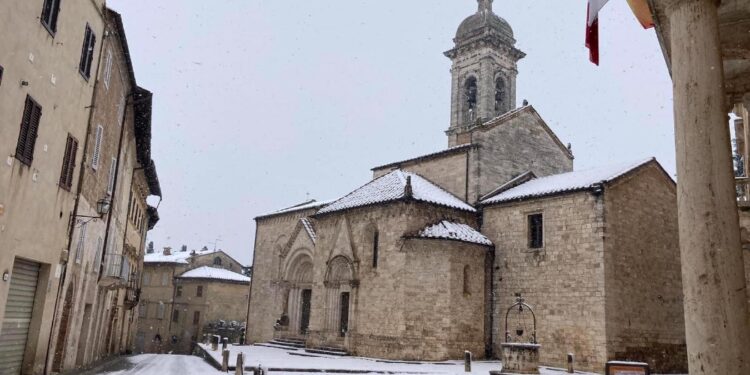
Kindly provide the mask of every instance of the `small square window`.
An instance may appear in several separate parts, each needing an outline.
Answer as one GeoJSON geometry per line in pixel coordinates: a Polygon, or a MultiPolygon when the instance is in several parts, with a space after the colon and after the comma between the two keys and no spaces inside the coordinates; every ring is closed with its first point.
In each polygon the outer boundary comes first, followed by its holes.
{"type": "Polygon", "coordinates": [[[528,215],[528,247],[534,249],[538,249],[543,247],[543,215],[540,213],[528,215]]]}
{"type": "Polygon", "coordinates": [[[176,294],[175,292],[176,297],[181,297],[182,295],[182,286],[176,286],[176,294]]]}
{"type": "Polygon", "coordinates": [[[196,297],[202,297],[203,295],[203,286],[198,285],[196,291],[196,297]]]}

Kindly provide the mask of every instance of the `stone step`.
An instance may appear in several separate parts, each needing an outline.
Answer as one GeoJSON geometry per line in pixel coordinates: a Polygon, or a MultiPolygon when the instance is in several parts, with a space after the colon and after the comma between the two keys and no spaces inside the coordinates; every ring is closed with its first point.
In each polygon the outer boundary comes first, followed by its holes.
{"type": "Polygon", "coordinates": [[[295,348],[295,349],[304,348],[304,343],[298,342],[294,342],[283,340],[275,339],[271,341],[266,344],[269,344],[286,347],[295,348]]]}
{"type": "Polygon", "coordinates": [[[278,338],[273,340],[271,341],[273,341],[291,344],[304,346],[305,344],[305,340],[300,339],[282,338],[278,338]]]}
{"type": "Polygon", "coordinates": [[[306,348],[305,352],[317,354],[321,354],[335,356],[349,356],[349,353],[339,348],[306,348]]]}
{"type": "Polygon", "coordinates": [[[258,344],[254,344],[254,346],[266,347],[271,348],[287,350],[299,350],[300,348],[295,347],[278,345],[271,343],[256,343],[258,344]]]}

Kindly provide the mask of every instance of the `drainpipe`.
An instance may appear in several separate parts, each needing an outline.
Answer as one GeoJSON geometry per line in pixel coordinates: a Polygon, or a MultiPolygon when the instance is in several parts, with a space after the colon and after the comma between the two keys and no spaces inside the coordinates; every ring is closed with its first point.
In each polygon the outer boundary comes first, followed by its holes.
{"type": "MultiPolygon", "coordinates": [[[[88,148],[94,109],[96,108],[96,96],[99,81],[98,77],[101,70],[102,52],[105,39],[107,37],[106,32],[99,47],[99,56],[97,64],[97,74],[94,78],[94,83],[89,109],[88,120],[81,159],[73,209],[68,226],[68,239],[67,250],[69,259],[72,247],[74,228],[79,206],[84,176],[86,155],[88,148]]],[[[49,333],[43,373],[49,375],[49,362],[54,359],[54,353],[52,353],[52,358],[50,358],[53,335],[57,328],[58,314],[59,302],[62,297],[62,292],[67,274],[67,266],[68,260],[66,259],[62,264],[61,275],[58,282],[58,288],[53,311],[52,326],[49,333]]],[[[106,31],[107,21],[103,12],[96,5],[95,8],[104,21],[106,31]]]]}

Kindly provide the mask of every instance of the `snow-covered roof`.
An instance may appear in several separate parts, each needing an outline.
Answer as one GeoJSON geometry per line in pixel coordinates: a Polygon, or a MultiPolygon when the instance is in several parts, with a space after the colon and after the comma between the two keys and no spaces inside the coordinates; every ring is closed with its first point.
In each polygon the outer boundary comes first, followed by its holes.
{"type": "Polygon", "coordinates": [[[314,244],[315,244],[317,240],[317,236],[313,225],[311,221],[307,218],[301,218],[300,221],[308,235],[313,243],[314,244]]]}
{"type": "Polygon", "coordinates": [[[489,246],[493,245],[491,241],[485,236],[470,226],[465,224],[456,223],[444,220],[436,224],[428,226],[420,231],[416,237],[422,238],[443,239],[454,240],[471,243],[489,246]]]}
{"type": "Polygon", "coordinates": [[[185,272],[178,276],[180,278],[208,279],[212,279],[243,282],[250,282],[251,278],[246,276],[226,269],[205,266],[197,268],[185,272]]]}
{"type": "Polygon", "coordinates": [[[318,214],[328,213],[358,207],[398,200],[406,197],[407,177],[411,182],[411,196],[414,200],[426,202],[471,212],[475,212],[474,208],[455,196],[420,176],[416,174],[399,170],[395,170],[372,181],[319,210],[318,214]]]}
{"type": "Polygon", "coordinates": [[[318,201],[313,199],[290,207],[285,208],[269,213],[261,215],[255,218],[261,218],[278,215],[299,211],[309,209],[319,208],[329,204],[335,200],[330,200],[318,201]]]}
{"type": "MultiPolygon", "coordinates": [[[[147,253],[144,257],[144,263],[173,263],[186,264],[188,263],[187,259],[192,255],[190,251],[181,252],[183,251],[172,251],[170,255],[164,255],[163,252],[147,253]]],[[[215,252],[214,250],[208,250],[204,251],[196,251],[195,255],[200,255],[209,254],[215,252]]]]}
{"type": "Polygon", "coordinates": [[[636,162],[624,163],[554,175],[532,179],[527,182],[498,193],[498,194],[481,201],[481,204],[491,204],[533,197],[536,197],[571,191],[587,189],[591,188],[598,184],[609,182],[643,165],[656,160],[653,157],[645,160],[641,160],[636,162]]]}

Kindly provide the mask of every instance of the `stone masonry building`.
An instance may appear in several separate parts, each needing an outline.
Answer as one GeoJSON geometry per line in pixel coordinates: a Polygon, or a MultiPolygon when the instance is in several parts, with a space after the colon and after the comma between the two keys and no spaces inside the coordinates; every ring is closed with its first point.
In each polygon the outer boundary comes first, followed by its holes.
{"type": "Polygon", "coordinates": [[[447,150],[375,167],[372,180],[337,200],[322,202],[313,201],[257,217],[257,225],[248,316],[248,340],[253,343],[281,339],[301,341],[310,350],[344,351],[362,356],[402,360],[441,360],[461,358],[467,349],[478,358],[499,357],[501,342],[530,340],[531,327],[521,320],[512,324],[524,326],[506,335],[505,314],[519,294],[536,310],[536,335],[543,365],[564,366],[567,353],[575,353],[577,368],[603,372],[605,362],[613,359],[647,361],[656,372],[685,371],[686,363],[680,259],[678,244],[675,183],[654,159],[573,171],[573,154],[531,105],[516,106],[517,61],[526,55],[516,48],[512,27],[492,11],[492,0],[479,0],[478,10],[459,25],[452,49],[445,53],[452,61],[452,97],[447,150]]]}
{"type": "Polygon", "coordinates": [[[221,250],[180,251],[174,252],[169,247],[160,253],[151,253],[145,255],[141,301],[138,312],[139,317],[135,343],[135,352],[158,353],[173,352],[187,354],[191,353],[193,346],[202,335],[206,325],[220,321],[231,321],[244,322],[247,311],[248,288],[250,278],[242,274],[243,265],[221,250]]]}

